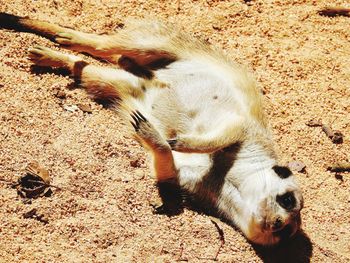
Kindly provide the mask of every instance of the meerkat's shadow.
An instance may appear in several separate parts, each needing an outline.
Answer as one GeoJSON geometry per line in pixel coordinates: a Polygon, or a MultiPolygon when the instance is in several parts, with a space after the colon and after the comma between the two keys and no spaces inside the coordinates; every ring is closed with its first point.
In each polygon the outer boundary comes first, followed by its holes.
{"type": "MultiPolygon", "coordinates": [[[[265,263],[310,263],[313,251],[313,246],[310,239],[307,235],[303,230],[299,230],[294,236],[290,238],[280,242],[279,244],[272,246],[264,246],[251,243],[252,248],[253,248],[257,255],[265,263]]],[[[222,222],[230,226],[242,234],[238,228],[231,222],[224,218],[219,215],[214,207],[209,210],[205,208],[198,206],[198,203],[194,202],[190,202],[190,205],[185,207],[200,214],[201,214],[218,218],[222,222]]]]}
{"type": "Polygon", "coordinates": [[[69,76],[70,74],[69,70],[62,68],[57,68],[49,67],[34,65],[30,65],[30,72],[33,74],[37,75],[48,74],[52,74],[64,76],[69,76]]]}
{"type": "Polygon", "coordinates": [[[311,260],[313,249],[311,241],[307,235],[301,230],[293,237],[275,246],[269,247],[265,247],[257,245],[253,245],[253,247],[259,257],[266,263],[309,263],[311,260]]]}

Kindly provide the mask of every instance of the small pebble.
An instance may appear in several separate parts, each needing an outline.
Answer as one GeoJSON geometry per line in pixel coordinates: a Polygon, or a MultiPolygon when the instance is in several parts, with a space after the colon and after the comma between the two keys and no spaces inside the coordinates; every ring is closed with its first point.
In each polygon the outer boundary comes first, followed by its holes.
{"type": "Polygon", "coordinates": [[[60,90],[56,92],[55,97],[56,97],[60,99],[65,99],[66,97],[66,93],[64,91],[60,90]]]}
{"type": "Polygon", "coordinates": [[[71,112],[75,112],[79,110],[79,107],[76,105],[63,105],[63,107],[66,111],[71,112]]]}
{"type": "Polygon", "coordinates": [[[303,163],[299,161],[293,161],[288,163],[288,167],[293,171],[303,173],[305,172],[306,165],[303,163]]]}
{"type": "Polygon", "coordinates": [[[86,113],[92,113],[92,110],[90,105],[86,104],[78,104],[77,107],[78,105],[79,109],[86,113]]]}

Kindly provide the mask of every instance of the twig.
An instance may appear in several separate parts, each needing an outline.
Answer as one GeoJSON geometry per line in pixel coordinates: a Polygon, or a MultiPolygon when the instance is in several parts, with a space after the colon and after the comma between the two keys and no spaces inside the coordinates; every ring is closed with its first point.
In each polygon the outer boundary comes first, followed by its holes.
{"type": "Polygon", "coordinates": [[[307,126],[312,127],[321,127],[322,125],[322,124],[321,120],[316,120],[313,119],[309,120],[306,124],[307,126]]]}
{"type": "Polygon", "coordinates": [[[224,246],[225,242],[224,233],[223,231],[215,221],[211,219],[212,224],[213,223],[217,230],[219,234],[219,237],[221,242],[218,250],[217,251],[215,256],[214,259],[216,262],[218,259],[218,258],[221,248],[224,246]]]}
{"type": "Polygon", "coordinates": [[[183,258],[183,253],[184,249],[183,245],[185,244],[181,243],[180,246],[180,254],[177,260],[175,261],[188,261],[188,259],[187,258],[183,258]]]}
{"type": "Polygon", "coordinates": [[[215,257],[211,258],[205,258],[199,257],[199,259],[204,259],[209,260],[218,261],[218,257],[221,249],[225,243],[224,233],[222,229],[221,229],[216,221],[219,220],[211,216],[209,217],[211,218],[210,220],[214,225],[216,228],[219,234],[220,241],[220,245],[215,255],[215,257]]]}
{"type": "Polygon", "coordinates": [[[340,16],[345,16],[350,17],[350,9],[346,8],[336,7],[330,7],[323,9],[318,12],[320,15],[325,16],[331,17],[340,16]]]}
{"type": "Polygon", "coordinates": [[[325,132],[329,139],[330,138],[334,144],[339,144],[343,142],[343,134],[339,131],[335,131],[333,130],[328,126],[324,124],[322,126],[322,130],[325,132]]]}
{"type": "Polygon", "coordinates": [[[342,163],[338,163],[327,168],[328,171],[333,172],[350,172],[350,163],[346,162],[342,163]]]}
{"type": "Polygon", "coordinates": [[[327,125],[322,123],[321,120],[314,120],[312,119],[306,123],[307,126],[312,127],[322,127],[322,131],[327,135],[327,137],[331,139],[333,143],[338,144],[343,143],[343,139],[344,135],[339,131],[333,130],[328,126],[327,125]]]}
{"type": "Polygon", "coordinates": [[[7,169],[0,168],[1,173],[2,172],[11,171],[16,171],[16,169],[12,168],[5,168],[7,169]]]}
{"type": "MultiPolygon", "coordinates": [[[[218,257],[222,248],[223,247],[225,243],[225,239],[223,230],[221,229],[216,221],[218,221],[220,220],[212,216],[209,216],[210,221],[213,223],[217,230],[219,234],[220,241],[220,245],[214,257],[195,257],[198,259],[205,260],[218,261],[218,257]]],[[[182,258],[183,249],[181,245],[181,253],[179,259],[176,261],[189,261],[186,259],[182,259],[181,256],[182,258]]],[[[182,246],[182,243],[181,244],[182,246]]]]}

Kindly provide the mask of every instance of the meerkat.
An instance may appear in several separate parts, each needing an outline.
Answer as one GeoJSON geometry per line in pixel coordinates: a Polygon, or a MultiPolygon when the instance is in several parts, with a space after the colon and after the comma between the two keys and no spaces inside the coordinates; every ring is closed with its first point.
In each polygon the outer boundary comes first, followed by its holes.
{"type": "Polygon", "coordinates": [[[279,165],[273,141],[262,106],[262,96],[252,76],[244,69],[233,62],[220,51],[201,41],[185,34],[173,26],[166,26],[161,23],[152,21],[135,21],[111,35],[100,35],[81,32],[46,22],[0,13],[0,27],[20,31],[32,32],[50,39],[64,47],[74,51],[87,53],[94,57],[119,65],[119,67],[102,67],[89,64],[78,56],[64,53],[38,46],[29,49],[29,59],[39,66],[66,68],[85,90],[95,98],[109,101],[118,105],[118,112],[131,123],[130,127],[138,141],[148,150],[153,158],[154,173],[159,187],[172,196],[176,196],[174,189],[179,188],[195,196],[203,207],[214,207],[220,215],[240,229],[250,242],[265,245],[273,245],[294,235],[301,227],[300,212],[303,206],[302,194],[294,175],[287,167],[279,165]]]}

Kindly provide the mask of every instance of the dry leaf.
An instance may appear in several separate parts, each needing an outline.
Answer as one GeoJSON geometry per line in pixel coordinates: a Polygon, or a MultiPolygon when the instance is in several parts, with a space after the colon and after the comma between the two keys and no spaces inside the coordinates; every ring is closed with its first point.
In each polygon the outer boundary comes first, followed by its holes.
{"type": "Polygon", "coordinates": [[[35,198],[43,196],[49,196],[53,193],[49,187],[50,185],[50,179],[48,171],[44,168],[40,166],[37,162],[32,162],[27,166],[26,170],[26,174],[19,179],[17,187],[17,191],[19,195],[25,198],[35,198]]]}
{"type": "Polygon", "coordinates": [[[34,161],[28,165],[26,169],[26,173],[31,175],[38,176],[47,184],[51,183],[50,182],[50,179],[48,170],[47,170],[38,164],[38,162],[34,161]]]}

